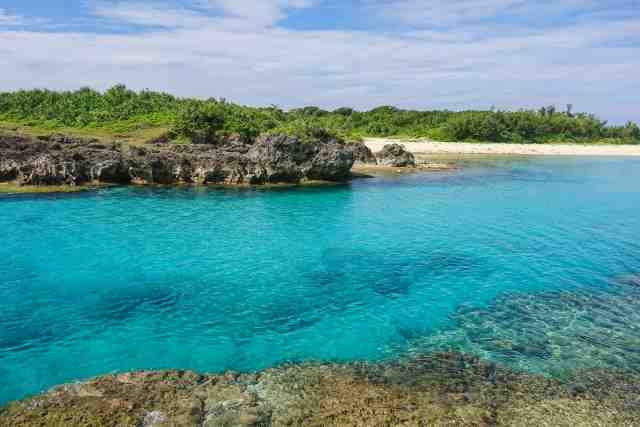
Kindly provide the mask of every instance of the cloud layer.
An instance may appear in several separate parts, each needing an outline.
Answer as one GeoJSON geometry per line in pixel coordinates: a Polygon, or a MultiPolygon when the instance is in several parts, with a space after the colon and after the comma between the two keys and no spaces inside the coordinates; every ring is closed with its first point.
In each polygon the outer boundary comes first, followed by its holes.
{"type": "MultiPolygon", "coordinates": [[[[286,107],[314,104],[329,108],[348,105],[363,109],[386,103],[411,108],[521,108],[572,103],[580,110],[592,111],[613,121],[640,120],[640,48],[640,17],[623,8],[602,10],[597,4],[584,0],[582,8],[575,0],[539,1],[541,19],[530,11],[531,5],[520,0],[463,0],[459,2],[403,0],[387,1],[360,1],[357,11],[370,17],[373,26],[365,31],[346,28],[295,30],[286,22],[294,12],[311,28],[316,9],[323,6],[320,0],[205,0],[177,3],[91,3],[89,19],[99,22],[111,31],[73,31],[63,26],[26,25],[25,20],[0,9],[0,66],[4,70],[0,90],[35,87],[74,88],[87,85],[102,89],[120,81],[132,87],[164,90],[184,96],[221,97],[248,104],[266,105],[274,103],[286,107]]],[[[339,15],[340,9],[328,9],[339,15]]]]}

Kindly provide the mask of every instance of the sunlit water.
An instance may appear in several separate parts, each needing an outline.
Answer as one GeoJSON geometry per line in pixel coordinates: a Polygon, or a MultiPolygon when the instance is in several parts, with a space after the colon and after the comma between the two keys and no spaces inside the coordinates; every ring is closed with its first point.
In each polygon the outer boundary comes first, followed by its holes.
{"type": "Polygon", "coordinates": [[[360,180],[346,186],[265,191],[174,188],[114,188],[79,194],[48,196],[0,196],[0,402],[17,399],[61,383],[112,372],[140,369],[183,368],[206,372],[256,370],[290,361],[380,360],[411,352],[453,349],[471,352],[519,369],[553,375],[568,369],[597,366],[640,370],[640,281],[636,280],[640,270],[640,160],[608,158],[518,158],[471,163],[462,170],[360,180]]]}

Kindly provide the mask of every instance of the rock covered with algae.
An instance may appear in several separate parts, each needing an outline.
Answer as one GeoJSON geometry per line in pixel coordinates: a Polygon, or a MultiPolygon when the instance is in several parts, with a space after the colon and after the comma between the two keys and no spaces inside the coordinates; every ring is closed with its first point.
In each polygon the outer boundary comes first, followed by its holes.
{"type": "Polygon", "coordinates": [[[564,383],[540,376],[522,374],[458,353],[438,353],[378,364],[290,365],[253,374],[202,375],[184,371],[144,372],[105,376],[85,382],[58,387],[43,395],[9,405],[0,411],[0,426],[344,426],[587,426],[636,425],[640,422],[640,407],[631,398],[638,395],[638,377],[593,371],[579,383],[564,383]]]}

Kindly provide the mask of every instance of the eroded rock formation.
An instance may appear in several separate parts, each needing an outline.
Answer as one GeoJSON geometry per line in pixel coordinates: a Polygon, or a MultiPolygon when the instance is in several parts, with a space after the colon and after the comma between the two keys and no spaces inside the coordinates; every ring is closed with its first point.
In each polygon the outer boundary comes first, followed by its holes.
{"type": "Polygon", "coordinates": [[[378,164],[385,166],[398,167],[415,167],[416,163],[415,156],[409,152],[401,144],[390,144],[384,146],[382,150],[376,154],[378,164]]]}
{"type": "Polygon", "coordinates": [[[303,143],[296,138],[283,135],[273,135],[260,138],[253,144],[230,141],[220,146],[198,145],[158,144],[141,147],[125,147],[115,143],[104,144],[96,141],[58,136],[38,139],[10,136],[0,136],[0,182],[14,182],[21,185],[80,185],[93,182],[112,183],[169,184],[242,184],[299,183],[312,180],[339,181],[348,179],[354,160],[353,152],[343,144],[335,141],[324,143],[303,143]]]}
{"type": "Polygon", "coordinates": [[[352,152],[356,163],[367,165],[373,165],[377,164],[377,160],[375,156],[369,148],[363,143],[354,143],[349,145],[349,148],[352,152]]]}

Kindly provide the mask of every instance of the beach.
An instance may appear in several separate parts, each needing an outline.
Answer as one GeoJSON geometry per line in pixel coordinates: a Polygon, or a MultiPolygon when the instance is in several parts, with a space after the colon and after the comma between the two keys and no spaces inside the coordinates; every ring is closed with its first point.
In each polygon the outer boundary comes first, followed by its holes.
{"type": "Polygon", "coordinates": [[[591,144],[587,145],[579,144],[519,144],[497,143],[438,142],[426,140],[406,140],[386,138],[365,138],[364,143],[374,152],[378,152],[387,144],[397,143],[404,145],[406,149],[414,154],[461,154],[504,155],[546,155],[569,156],[640,156],[640,145],[605,145],[591,144]]]}

